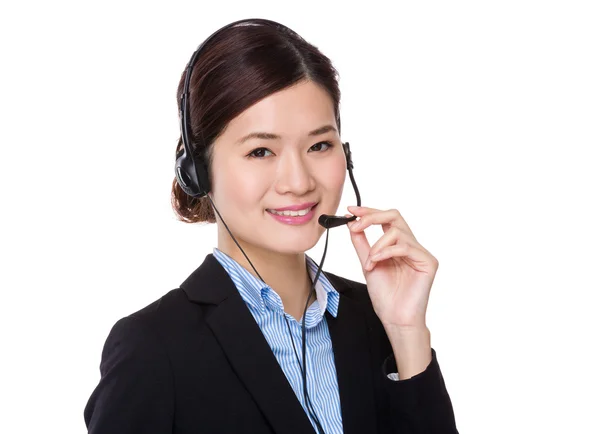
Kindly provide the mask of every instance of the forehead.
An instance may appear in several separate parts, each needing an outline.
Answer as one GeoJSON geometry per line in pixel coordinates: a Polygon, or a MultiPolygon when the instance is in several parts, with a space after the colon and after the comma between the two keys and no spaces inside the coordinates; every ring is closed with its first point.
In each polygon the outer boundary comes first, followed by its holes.
{"type": "Polygon", "coordinates": [[[272,133],[291,138],[298,136],[304,137],[311,131],[326,124],[336,125],[333,103],[328,93],[321,86],[309,81],[304,81],[270,95],[251,106],[231,121],[223,133],[230,139],[236,140],[248,133],[258,131],[272,133]]]}

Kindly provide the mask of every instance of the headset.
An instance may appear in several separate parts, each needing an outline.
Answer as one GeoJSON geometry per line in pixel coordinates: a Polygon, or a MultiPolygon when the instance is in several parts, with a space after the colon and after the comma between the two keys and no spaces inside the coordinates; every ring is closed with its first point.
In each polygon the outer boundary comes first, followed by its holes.
{"type": "MultiPolygon", "coordinates": [[[[203,138],[193,142],[190,123],[189,89],[192,71],[204,46],[223,30],[240,25],[262,25],[274,27],[282,31],[298,35],[287,27],[271,20],[252,18],[233,22],[224,26],[216,31],[197,47],[187,66],[183,90],[180,98],[179,111],[182,145],[182,149],[176,153],[175,173],[178,184],[187,195],[195,198],[208,197],[214,209],[232,238],[262,282],[266,284],[254,266],[227,226],[209,194],[211,188],[208,168],[208,164],[200,152],[194,155],[193,149],[204,149],[203,138]]],[[[296,357],[303,376],[303,383],[304,395],[309,414],[313,419],[318,429],[320,434],[325,434],[308,395],[306,376],[306,337],[305,318],[309,301],[315,290],[315,286],[321,272],[327,250],[329,229],[343,225],[351,221],[356,220],[356,216],[348,217],[322,214],[318,220],[319,224],[327,229],[324,253],[307,299],[302,319],[302,363],[300,363],[287,317],[286,322],[296,357]]],[[[342,145],[345,154],[348,172],[357,200],[357,206],[361,206],[361,198],[353,174],[353,165],[349,143],[345,141],[342,145]]]]}

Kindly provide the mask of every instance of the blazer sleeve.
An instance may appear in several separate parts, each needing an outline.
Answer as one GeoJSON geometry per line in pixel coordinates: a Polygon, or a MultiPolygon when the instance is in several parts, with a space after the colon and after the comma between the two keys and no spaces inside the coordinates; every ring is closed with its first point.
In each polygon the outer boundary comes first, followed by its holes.
{"type": "Polygon", "coordinates": [[[103,349],[100,367],[101,379],[90,397],[84,410],[84,418],[89,434],[172,433],[174,406],[174,386],[168,356],[157,335],[139,319],[131,316],[120,320],[115,324],[110,332],[103,349]]]}
{"type": "Polygon", "coordinates": [[[397,372],[397,367],[393,353],[386,358],[382,367],[385,385],[390,401],[391,421],[394,428],[394,433],[413,434],[458,434],[453,409],[437,359],[436,351],[432,348],[432,361],[424,371],[408,379],[396,381],[387,377],[389,373],[397,372]]]}

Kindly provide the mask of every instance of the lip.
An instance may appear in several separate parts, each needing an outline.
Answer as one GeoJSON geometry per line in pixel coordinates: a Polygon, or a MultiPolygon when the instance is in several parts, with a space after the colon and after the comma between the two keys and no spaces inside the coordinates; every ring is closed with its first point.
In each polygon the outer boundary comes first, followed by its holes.
{"type": "MultiPolygon", "coordinates": [[[[268,211],[266,212],[272,217],[279,222],[290,225],[301,225],[306,223],[312,220],[316,213],[315,208],[316,210],[316,203],[307,214],[303,216],[283,216],[274,214],[268,211]]],[[[308,208],[311,204],[307,204],[304,208],[298,208],[300,209],[304,209],[308,208]]]]}
{"type": "Polygon", "coordinates": [[[288,210],[293,211],[303,210],[305,209],[314,207],[317,203],[318,202],[313,202],[309,203],[306,203],[297,205],[293,205],[281,208],[269,209],[280,212],[288,210]]]}

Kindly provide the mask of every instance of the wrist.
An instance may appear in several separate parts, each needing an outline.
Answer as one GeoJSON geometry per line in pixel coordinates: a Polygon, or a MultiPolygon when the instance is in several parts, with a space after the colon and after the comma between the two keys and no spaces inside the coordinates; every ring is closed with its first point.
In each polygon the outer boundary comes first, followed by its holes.
{"type": "Polygon", "coordinates": [[[431,351],[431,342],[430,331],[426,326],[412,327],[398,327],[389,325],[384,326],[393,351],[398,371],[398,375],[401,380],[410,378],[424,371],[430,363],[432,358],[431,351]]]}

